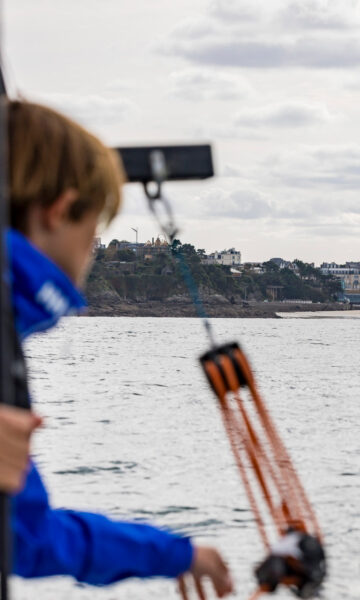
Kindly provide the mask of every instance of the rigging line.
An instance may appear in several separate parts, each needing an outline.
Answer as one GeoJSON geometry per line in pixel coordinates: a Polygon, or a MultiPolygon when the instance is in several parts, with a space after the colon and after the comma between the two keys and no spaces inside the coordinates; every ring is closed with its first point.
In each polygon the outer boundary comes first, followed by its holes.
{"type": "Polygon", "coordinates": [[[238,348],[234,353],[239,364],[245,373],[250,393],[254,404],[258,413],[259,421],[269,442],[282,482],[279,492],[285,504],[283,508],[288,512],[288,520],[289,526],[297,525],[304,528],[305,522],[309,519],[311,523],[313,531],[318,535],[318,528],[315,516],[289,455],[282,441],[279,436],[265,405],[255,386],[249,365],[246,358],[238,348]]]}
{"type": "Polygon", "coordinates": [[[211,380],[220,403],[220,410],[236,464],[238,468],[249,500],[250,506],[254,514],[255,520],[258,526],[259,532],[265,547],[269,552],[270,548],[270,543],[265,528],[265,524],[260,511],[253,491],[253,487],[250,482],[244,462],[241,455],[241,446],[239,443],[238,427],[231,418],[229,406],[226,397],[226,388],[218,368],[213,361],[206,361],[204,367],[208,377],[211,380]],[[235,424],[237,427],[235,432],[235,424]]]}
{"type": "MultiPolygon", "coordinates": [[[[269,439],[267,430],[265,429],[265,441],[261,441],[251,422],[239,393],[238,381],[234,366],[229,357],[225,355],[219,358],[219,365],[230,389],[239,413],[237,418],[235,408],[231,408],[231,403],[228,399],[229,394],[226,387],[220,388],[218,384],[215,386],[217,395],[222,394],[223,399],[220,403],[222,411],[226,409],[231,428],[241,442],[241,446],[245,452],[257,475],[257,480],[264,495],[270,514],[279,534],[284,534],[290,526],[302,520],[300,507],[294,490],[289,489],[288,474],[281,469],[281,457],[275,453],[274,458],[275,464],[272,463],[272,458],[264,444],[270,442],[269,450],[274,450],[269,439]],[[276,507],[269,492],[268,481],[277,491],[281,505],[276,507]]],[[[218,368],[210,361],[205,367],[213,382],[215,377],[220,377],[220,373],[216,374],[218,368]],[[209,373],[209,365],[213,370],[209,373]]],[[[253,510],[255,506],[252,499],[250,503],[253,510]]]]}
{"type": "Polygon", "coordinates": [[[200,296],[198,287],[195,281],[184,255],[179,248],[175,248],[175,238],[179,231],[175,223],[174,215],[171,204],[162,191],[162,184],[166,181],[168,174],[168,169],[164,154],[159,150],[155,150],[151,152],[149,159],[152,176],[152,183],[155,184],[155,191],[150,189],[151,182],[144,182],[144,191],[149,203],[149,208],[164,234],[170,241],[173,258],[178,262],[183,279],[192,300],[194,304],[197,315],[202,321],[208,338],[212,348],[216,348],[214,332],[200,296]],[[160,214],[155,207],[156,202],[160,202],[163,206],[165,214],[165,220],[160,218],[160,214]]]}
{"type": "Polygon", "coordinates": [[[268,410],[257,389],[253,375],[249,364],[244,354],[237,349],[235,352],[236,359],[245,374],[248,382],[248,386],[261,422],[264,428],[267,432],[278,458],[278,462],[286,475],[285,476],[288,482],[289,489],[298,494],[298,502],[302,504],[302,510],[305,512],[301,515],[303,519],[307,516],[318,538],[322,541],[322,534],[314,509],[313,509],[288,452],[277,430],[268,410]]]}
{"type": "Polygon", "coordinates": [[[268,590],[263,587],[259,587],[253,594],[250,599],[251,600],[258,600],[258,597],[259,599],[261,595],[265,594],[268,590]]]}
{"type": "Polygon", "coordinates": [[[266,525],[260,510],[259,504],[255,496],[254,483],[251,482],[248,474],[248,470],[241,455],[241,447],[239,443],[239,429],[235,427],[227,406],[222,406],[221,411],[225,427],[236,464],[239,470],[242,481],[249,501],[250,507],[254,515],[255,521],[257,525],[259,533],[264,545],[268,552],[270,551],[271,547],[266,529],[266,525]]]}
{"type": "Polygon", "coordinates": [[[170,243],[172,256],[179,266],[180,272],[187,288],[195,308],[198,318],[200,318],[204,326],[208,338],[212,348],[216,347],[215,337],[214,332],[200,295],[199,289],[192,274],[188,263],[180,247],[175,244],[176,236],[180,231],[176,226],[171,205],[167,198],[163,195],[160,187],[159,194],[156,198],[149,196],[145,188],[146,193],[149,203],[149,208],[163,233],[170,243]],[[167,222],[160,218],[159,212],[155,207],[156,200],[162,203],[165,211],[165,218],[168,218],[167,222]]]}
{"type": "MultiPolygon", "coordinates": [[[[244,447],[248,457],[249,461],[253,468],[265,501],[268,507],[279,534],[282,532],[282,525],[279,520],[277,512],[270,489],[269,484],[265,475],[265,469],[262,468],[262,458],[259,444],[254,431],[247,416],[246,411],[242,411],[241,414],[245,426],[244,433],[240,434],[242,436],[244,447]]],[[[220,363],[225,377],[230,388],[238,401],[238,405],[243,406],[238,394],[238,384],[237,377],[230,358],[224,356],[220,358],[220,363]]]]}
{"type": "MultiPolygon", "coordinates": [[[[235,399],[239,410],[248,431],[263,472],[271,478],[279,496],[282,501],[282,505],[281,510],[272,512],[273,518],[275,522],[283,523],[282,528],[284,534],[284,517],[286,523],[305,520],[301,516],[300,499],[296,496],[296,491],[291,483],[289,475],[283,463],[285,462],[282,456],[272,442],[268,429],[260,414],[259,421],[263,429],[262,434],[265,444],[260,441],[260,436],[253,427],[250,417],[240,396],[233,364],[228,357],[222,357],[220,360],[224,371],[232,372],[233,380],[232,387],[235,399]]],[[[253,397],[252,398],[255,405],[255,401],[253,397]]]]}
{"type": "Polygon", "coordinates": [[[254,571],[260,587],[256,592],[254,598],[263,593],[275,591],[280,584],[291,588],[302,598],[309,598],[318,591],[326,574],[326,566],[325,555],[321,540],[313,524],[308,524],[303,517],[305,510],[296,472],[288,454],[284,455],[283,445],[267,410],[253,384],[253,375],[245,357],[241,360],[242,352],[236,344],[228,344],[202,356],[200,360],[212,388],[218,398],[226,430],[241,477],[262,538],[269,554],[254,571]],[[259,493],[254,494],[255,489],[261,492],[271,518],[281,537],[277,546],[269,547],[259,502],[259,493]],[[241,387],[247,387],[252,401],[259,412],[258,416],[263,429],[253,427],[253,414],[240,396],[241,387]],[[279,507],[275,505],[270,491],[277,488],[277,493],[282,501],[279,507]]]}

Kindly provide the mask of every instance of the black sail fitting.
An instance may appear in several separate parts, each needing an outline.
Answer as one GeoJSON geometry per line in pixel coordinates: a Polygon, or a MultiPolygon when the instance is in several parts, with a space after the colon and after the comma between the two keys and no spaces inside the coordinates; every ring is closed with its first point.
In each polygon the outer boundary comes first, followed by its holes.
{"type": "Polygon", "coordinates": [[[275,592],[278,586],[284,583],[289,583],[289,587],[296,596],[303,599],[313,598],[318,593],[326,575],[326,561],[324,549],[321,543],[317,538],[306,533],[298,532],[297,546],[295,556],[292,553],[283,555],[275,553],[270,554],[255,570],[255,574],[260,587],[269,592],[275,592]]]}

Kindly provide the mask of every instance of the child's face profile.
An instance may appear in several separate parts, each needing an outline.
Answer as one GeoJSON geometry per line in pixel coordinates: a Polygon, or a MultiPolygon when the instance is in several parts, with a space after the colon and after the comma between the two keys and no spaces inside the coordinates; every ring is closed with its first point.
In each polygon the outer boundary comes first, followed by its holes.
{"type": "Polygon", "coordinates": [[[58,238],[58,242],[61,250],[61,255],[57,261],[59,265],[76,285],[80,286],[84,283],[92,262],[93,254],[93,247],[94,239],[98,222],[98,214],[92,211],[85,214],[80,221],[68,221],[58,238]]]}
{"type": "Polygon", "coordinates": [[[77,286],[81,286],[84,282],[92,261],[93,251],[93,244],[99,217],[97,210],[91,209],[83,214],[79,220],[72,220],[70,216],[71,207],[78,197],[76,190],[67,190],[49,207],[35,207],[30,212],[28,221],[27,236],[32,242],[61,268],[77,286]]]}

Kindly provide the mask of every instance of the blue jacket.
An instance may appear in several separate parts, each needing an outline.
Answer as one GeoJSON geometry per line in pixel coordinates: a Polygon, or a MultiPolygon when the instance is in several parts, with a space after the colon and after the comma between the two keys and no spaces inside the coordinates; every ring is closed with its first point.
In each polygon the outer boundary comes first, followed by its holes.
{"type": "MultiPolygon", "coordinates": [[[[131,576],[140,577],[162,576],[175,577],[187,570],[191,565],[193,550],[190,540],[155,528],[149,525],[113,521],[102,515],[52,508],[47,493],[36,466],[31,463],[24,490],[13,498],[14,559],[13,566],[14,573],[24,577],[41,577],[55,575],[70,575],[82,582],[97,585],[109,584],[131,576]]],[[[12,231],[7,235],[11,267],[13,301],[17,329],[22,339],[34,332],[47,329],[55,324],[62,316],[82,309],[85,304],[82,297],[62,271],[18,232],[12,231]]]]}

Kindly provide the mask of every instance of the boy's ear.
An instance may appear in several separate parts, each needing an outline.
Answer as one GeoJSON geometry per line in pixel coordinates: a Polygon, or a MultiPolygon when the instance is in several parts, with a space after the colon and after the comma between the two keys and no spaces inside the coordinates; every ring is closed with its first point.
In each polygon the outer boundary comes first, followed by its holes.
{"type": "Polygon", "coordinates": [[[43,212],[43,218],[45,227],[51,231],[56,231],[64,222],[68,220],[70,209],[73,203],[78,199],[79,195],[75,189],[69,188],[60,195],[51,206],[45,208],[43,212]]]}

